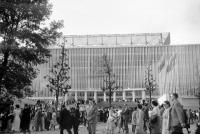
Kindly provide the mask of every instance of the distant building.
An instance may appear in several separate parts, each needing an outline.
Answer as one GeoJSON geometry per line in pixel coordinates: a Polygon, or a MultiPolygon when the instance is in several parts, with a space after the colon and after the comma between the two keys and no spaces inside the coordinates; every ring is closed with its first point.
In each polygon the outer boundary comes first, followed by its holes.
{"type": "MultiPolygon", "coordinates": [[[[109,99],[102,91],[101,88],[104,84],[103,79],[105,78],[99,76],[97,66],[99,58],[106,54],[109,58],[113,66],[113,71],[115,74],[117,83],[124,88],[115,92],[112,99],[117,100],[122,99],[127,100],[144,99],[150,97],[145,92],[145,71],[148,65],[150,65],[152,69],[154,79],[158,85],[158,89],[153,92],[153,97],[156,98],[161,95],[176,92],[180,95],[181,99],[185,106],[197,106],[198,102],[194,95],[197,94],[200,80],[200,45],[170,45],[170,33],[153,33],[151,34],[133,34],[111,35],[79,35],[66,36],[65,41],[66,51],[69,57],[70,73],[71,78],[70,81],[72,88],[69,93],[77,100],[79,99],[86,100],[89,98],[93,98],[97,101],[109,99]]],[[[50,68],[57,60],[60,54],[61,50],[57,48],[51,48],[52,57],[48,61],[48,63],[39,66],[40,73],[33,83],[32,88],[37,91],[34,98],[44,98],[49,99],[54,98],[53,94],[46,88],[47,81],[43,77],[49,73],[50,68]]]]}

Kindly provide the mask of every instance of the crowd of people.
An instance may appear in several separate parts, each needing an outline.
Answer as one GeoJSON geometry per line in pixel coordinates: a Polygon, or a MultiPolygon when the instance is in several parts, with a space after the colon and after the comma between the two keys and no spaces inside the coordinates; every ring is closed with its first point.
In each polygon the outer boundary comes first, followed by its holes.
{"type": "MultiPolygon", "coordinates": [[[[171,103],[170,101],[166,101],[161,105],[159,105],[157,101],[153,100],[150,105],[144,102],[143,103],[139,103],[136,108],[134,108],[131,112],[127,106],[123,108],[115,109],[111,108],[109,111],[109,116],[107,122],[107,133],[112,134],[114,133],[115,129],[118,129],[118,133],[122,133],[121,130],[127,134],[129,133],[128,122],[131,122],[132,126],[132,132],[130,133],[137,134],[145,134],[149,133],[154,134],[183,134],[183,129],[186,129],[187,133],[190,133],[190,125],[195,122],[199,122],[199,111],[192,111],[191,109],[187,110],[183,108],[183,107],[178,100],[178,94],[174,93],[171,97],[171,103]],[[132,117],[130,119],[130,112],[132,117]]],[[[199,131],[197,129],[196,134],[199,134],[199,131]]]]}
{"type": "Polygon", "coordinates": [[[10,106],[9,111],[5,111],[2,113],[0,113],[0,132],[17,132],[30,133],[33,131],[53,131],[59,128],[60,130],[60,134],[65,130],[70,134],[78,134],[79,126],[80,124],[84,125],[87,129],[89,134],[96,134],[96,128],[97,122],[102,122],[106,123],[106,133],[111,134],[115,132],[129,134],[127,133],[140,134],[146,134],[150,132],[153,134],[182,134],[185,128],[189,134],[190,132],[190,124],[197,122],[199,119],[199,111],[197,110],[192,111],[191,109],[185,111],[182,106],[178,100],[178,94],[174,93],[171,97],[171,101],[166,101],[160,106],[157,101],[153,100],[150,104],[144,101],[137,103],[137,107],[130,107],[129,105],[125,104],[121,106],[105,108],[98,108],[94,100],[89,100],[87,104],[83,105],[77,102],[73,102],[72,104],[67,103],[63,103],[59,105],[57,111],[53,105],[49,105],[43,106],[39,101],[36,105],[32,106],[25,104],[23,109],[18,105],[10,106]],[[132,127],[132,132],[129,132],[129,123],[132,127]]]}

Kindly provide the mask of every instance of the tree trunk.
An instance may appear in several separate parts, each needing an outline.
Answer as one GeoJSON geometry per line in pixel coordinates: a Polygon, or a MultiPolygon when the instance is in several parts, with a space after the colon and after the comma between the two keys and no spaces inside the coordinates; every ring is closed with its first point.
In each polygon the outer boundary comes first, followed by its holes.
{"type": "Polygon", "coordinates": [[[4,60],[2,64],[0,65],[2,65],[0,69],[0,90],[1,92],[2,85],[2,81],[5,74],[6,74],[8,61],[9,55],[9,51],[6,51],[4,54],[4,60]]]}
{"type": "Polygon", "coordinates": [[[149,90],[150,102],[151,105],[151,99],[152,101],[151,94],[151,87],[149,90]]]}
{"type": "Polygon", "coordinates": [[[109,107],[111,107],[111,96],[112,98],[111,93],[111,89],[109,89],[109,107]]]}
{"type": "Polygon", "coordinates": [[[56,102],[55,106],[56,112],[56,116],[58,113],[57,114],[58,110],[57,112],[58,105],[58,101],[59,93],[57,89],[56,94],[56,102]]]}

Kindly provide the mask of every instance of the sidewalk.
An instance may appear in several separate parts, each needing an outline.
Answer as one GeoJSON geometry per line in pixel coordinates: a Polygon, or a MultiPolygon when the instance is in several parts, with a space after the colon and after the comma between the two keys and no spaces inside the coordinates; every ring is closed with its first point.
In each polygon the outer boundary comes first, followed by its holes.
{"type": "MultiPolygon", "coordinates": [[[[97,129],[96,134],[107,134],[106,131],[106,123],[98,123],[97,125],[97,129]]],[[[35,132],[31,132],[31,134],[59,134],[59,129],[58,129],[54,131],[45,131],[35,132]]],[[[79,128],[79,134],[88,134],[87,128],[83,125],[80,125],[79,128]]],[[[190,132],[191,130],[191,134],[194,134],[196,129],[196,124],[192,124],[194,125],[191,125],[190,132]]],[[[131,128],[132,129],[131,125],[129,125],[129,134],[132,134],[131,128]]],[[[114,134],[119,134],[118,131],[118,130],[117,128],[114,132],[114,134]]],[[[184,130],[184,134],[187,134],[187,132],[185,128],[184,130]]],[[[122,129],[120,134],[124,134],[122,131],[122,129]]],[[[66,130],[65,132],[64,130],[64,134],[67,134],[66,130]]],[[[23,133],[19,133],[17,134],[21,134],[23,133]]]]}

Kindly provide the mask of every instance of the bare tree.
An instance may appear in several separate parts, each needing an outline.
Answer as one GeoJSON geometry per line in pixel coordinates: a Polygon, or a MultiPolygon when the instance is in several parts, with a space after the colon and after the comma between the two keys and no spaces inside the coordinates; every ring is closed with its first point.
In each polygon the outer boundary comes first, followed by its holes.
{"type": "Polygon", "coordinates": [[[103,74],[100,75],[103,76],[104,80],[103,78],[104,85],[101,87],[102,91],[108,93],[109,99],[109,105],[111,108],[111,103],[113,92],[121,88],[118,84],[117,86],[117,82],[115,78],[116,78],[114,71],[113,73],[112,65],[111,61],[110,61],[108,56],[107,55],[103,55],[101,58],[101,59],[99,63],[99,67],[100,69],[98,71],[103,74]]]}
{"type": "Polygon", "coordinates": [[[151,104],[152,96],[152,92],[157,89],[157,85],[156,82],[153,77],[151,65],[148,65],[145,72],[145,83],[146,91],[149,95],[150,102],[151,104]]]}
{"type": "Polygon", "coordinates": [[[58,101],[59,94],[66,94],[71,87],[70,83],[69,82],[70,78],[69,73],[70,68],[68,64],[68,60],[64,45],[62,47],[61,54],[56,64],[52,66],[52,68],[50,70],[50,74],[44,77],[48,80],[49,84],[48,83],[47,87],[50,91],[55,93],[56,99],[56,103],[55,106],[57,111],[58,101]]]}

